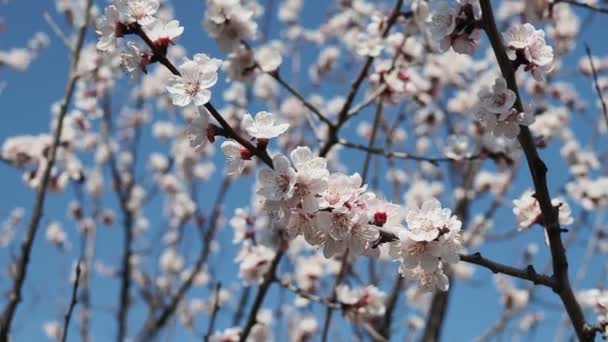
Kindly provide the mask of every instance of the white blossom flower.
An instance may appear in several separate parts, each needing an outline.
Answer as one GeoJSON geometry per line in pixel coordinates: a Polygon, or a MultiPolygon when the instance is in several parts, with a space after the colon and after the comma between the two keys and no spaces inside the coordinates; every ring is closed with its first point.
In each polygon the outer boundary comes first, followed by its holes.
{"type": "Polygon", "coordinates": [[[221,64],[221,60],[211,58],[204,54],[195,54],[192,60],[188,59],[178,67],[182,76],[172,75],[169,79],[166,88],[171,96],[173,104],[182,107],[192,103],[200,107],[210,101],[211,93],[209,90],[217,81],[217,71],[221,64]]]}
{"type": "Polygon", "coordinates": [[[228,160],[228,165],[226,171],[227,175],[234,175],[232,176],[240,175],[245,167],[245,161],[250,160],[252,156],[252,152],[246,148],[236,142],[232,141],[224,141],[221,146],[222,151],[228,160]]]}
{"type": "Polygon", "coordinates": [[[262,71],[267,72],[272,72],[278,69],[282,62],[282,57],[280,51],[276,48],[271,45],[264,45],[264,46],[257,48],[254,55],[256,63],[257,63],[262,71]]]}
{"type": "Polygon", "coordinates": [[[268,112],[263,111],[257,113],[254,119],[251,115],[247,114],[243,118],[241,126],[246,130],[248,134],[257,139],[267,139],[274,138],[286,132],[289,127],[289,123],[280,124],[276,124],[276,120],[274,115],[268,112]]]}
{"type": "Polygon", "coordinates": [[[194,117],[188,120],[188,124],[187,133],[190,144],[196,151],[201,151],[205,145],[208,139],[208,130],[209,118],[208,114],[205,109],[203,114],[199,109],[194,117]]]}
{"type": "Polygon", "coordinates": [[[174,248],[167,248],[159,258],[159,264],[161,268],[165,271],[171,273],[175,273],[181,272],[184,266],[184,261],[182,256],[178,254],[174,248]]]}
{"type": "Polygon", "coordinates": [[[98,20],[96,26],[96,33],[100,36],[96,46],[98,50],[112,52],[116,46],[116,39],[123,36],[121,31],[122,25],[119,10],[113,5],[106,7],[105,12],[98,20]]]}
{"type": "Polygon", "coordinates": [[[287,200],[293,195],[295,182],[296,182],[296,172],[290,165],[288,158],[279,154],[273,157],[273,165],[274,169],[267,169],[261,170],[258,174],[258,179],[259,187],[256,193],[268,199],[274,201],[287,200]]]}
{"type": "Polygon", "coordinates": [[[156,20],[154,16],[158,10],[160,6],[160,2],[157,0],[120,0],[116,3],[120,12],[124,17],[124,22],[129,23],[136,22],[142,25],[147,25],[151,23],[156,20]]]}
{"type": "Polygon", "coordinates": [[[434,240],[443,235],[455,232],[459,232],[462,224],[457,217],[452,215],[450,208],[442,208],[440,202],[434,198],[424,202],[419,209],[410,209],[406,214],[406,220],[408,228],[412,233],[410,237],[416,241],[425,241],[429,242],[434,240]]]}
{"type": "Polygon", "coordinates": [[[525,65],[525,71],[531,71],[534,78],[540,81],[544,79],[544,74],[548,72],[552,69],[552,64],[554,56],[552,48],[546,44],[544,31],[535,29],[533,25],[526,23],[512,26],[503,34],[503,39],[508,57],[512,60],[522,59],[521,63],[525,65]]]}
{"type": "Polygon", "coordinates": [[[402,275],[408,279],[411,279],[415,281],[420,289],[426,292],[432,292],[436,290],[443,291],[447,291],[449,288],[449,280],[443,271],[444,270],[440,267],[432,271],[425,271],[422,267],[418,267],[411,269],[400,267],[399,271],[402,275]]]}
{"type": "MultiPolygon", "coordinates": [[[[515,214],[518,224],[518,231],[526,230],[536,223],[542,224],[542,214],[539,203],[534,196],[534,192],[531,190],[527,190],[517,199],[513,200],[513,206],[514,204],[513,213],[515,214]]],[[[558,208],[558,219],[560,225],[567,225],[572,224],[574,220],[571,215],[571,209],[567,202],[561,198],[554,198],[552,201],[552,205],[558,208]]]]}
{"type": "Polygon", "coordinates": [[[340,285],[336,290],[336,294],[339,302],[347,305],[346,309],[346,313],[349,318],[356,321],[369,321],[373,319],[384,315],[386,310],[385,303],[386,294],[372,284],[364,288],[356,288],[352,289],[346,285],[340,285]]]}
{"type": "Polygon", "coordinates": [[[254,246],[250,245],[244,245],[236,259],[236,261],[240,263],[239,270],[239,277],[243,279],[248,284],[258,284],[262,282],[265,275],[268,271],[275,254],[273,250],[263,245],[258,244],[254,246]]]}
{"type": "Polygon", "coordinates": [[[486,88],[482,89],[478,94],[480,106],[487,111],[491,113],[500,114],[507,112],[509,112],[515,103],[517,96],[512,90],[508,89],[506,80],[501,77],[496,79],[491,91],[486,88]]]}
{"type": "Polygon", "coordinates": [[[203,26],[210,36],[216,39],[221,48],[228,51],[232,50],[239,45],[241,41],[253,37],[257,30],[257,25],[254,19],[254,12],[241,4],[239,0],[207,0],[205,16],[203,20],[203,26]]]}
{"type": "Polygon", "coordinates": [[[182,34],[184,30],[184,26],[180,26],[179,20],[173,20],[166,22],[166,23],[160,20],[155,20],[148,25],[144,27],[145,30],[149,38],[153,41],[155,45],[165,47],[170,44],[174,44],[174,40],[182,34]]]}

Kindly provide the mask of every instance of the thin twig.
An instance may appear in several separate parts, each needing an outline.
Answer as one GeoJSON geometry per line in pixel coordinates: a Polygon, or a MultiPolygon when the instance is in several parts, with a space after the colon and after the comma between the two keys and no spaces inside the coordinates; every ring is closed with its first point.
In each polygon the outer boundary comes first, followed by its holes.
{"type": "Polygon", "coordinates": [[[388,151],[382,148],[375,148],[354,143],[340,138],[337,143],[348,148],[360,150],[385,157],[388,159],[400,159],[421,161],[425,161],[434,164],[441,162],[445,162],[458,163],[463,161],[481,159],[485,156],[482,154],[477,154],[463,157],[462,159],[458,159],[447,157],[428,157],[412,154],[405,152],[388,151]]]}
{"type": "Polygon", "coordinates": [[[317,116],[321,121],[330,126],[333,125],[331,121],[317,108],[311,103],[304,98],[301,94],[282,78],[277,69],[277,71],[267,73],[276,80],[280,84],[290,93],[298,99],[303,105],[317,116]]]}
{"type": "Polygon", "coordinates": [[[220,307],[219,302],[220,304],[220,297],[221,283],[218,282],[215,288],[214,297],[213,309],[212,310],[207,329],[207,332],[204,338],[204,341],[209,341],[210,338],[213,333],[215,323],[217,315],[219,311],[220,307]]]}
{"type": "Polygon", "coordinates": [[[588,44],[585,44],[586,51],[590,64],[594,81],[594,85],[599,99],[601,103],[603,115],[606,122],[608,128],[608,110],[606,102],[603,96],[603,93],[599,85],[597,71],[595,67],[592,55],[591,50],[588,44]]]}
{"type": "Polygon", "coordinates": [[[45,11],[43,14],[43,17],[53,32],[57,36],[64,46],[71,50],[72,45],[71,44],[69,39],[68,38],[59,27],[52,17],[51,17],[49,13],[45,11]]]}
{"type": "Polygon", "coordinates": [[[383,114],[383,102],[381,98],[377,103],[375,115],[371,133],[369,137],[368,143],[364,159],[364,163],[362,169],[361,177],[362,179],[362,183],[365,184],[367,180],[367,177],[369,169],[369,164],[371,160],[372,155],[371,151],[374,147],[376,137],[380,122],[381,122],[383,114]]]}
{"type": "Polygon", "coordinates": [[[77,263],[75,271],[75,278],[72,290],[71,298],[69,306],[64,318],[64,322],[61,341],[64,342],[67,340],[69,325],[73,311],[77,303],[77,296],[80,279],[81,271],[81,262],[80,259],[77,263]]]}

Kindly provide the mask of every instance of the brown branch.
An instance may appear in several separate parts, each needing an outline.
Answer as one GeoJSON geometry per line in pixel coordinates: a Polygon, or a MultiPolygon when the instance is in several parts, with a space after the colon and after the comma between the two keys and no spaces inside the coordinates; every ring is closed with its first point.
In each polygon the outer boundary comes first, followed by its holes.
{"type": "Polygon", "coordinates": [[[68,329],[70,326],[70,320],[72,317],[72,312],[74,312],[74,308],[77,302],[76,297],[78,293],[78,285],[80,282],[80,271],[81,273],[80,264],[80,260],[77,261],[76,268],[76,279],[74,279],[74,284],[72,287],[72,296],[70,300],[70,305],[68,306],[68,310],[65,315],[63,322],[63,329],[61,332],[61,341],[64,342],[68,339],[68,329]]]}
{"type": "Polygon", "coordinates": [[[601,103],[603,115],[606,122],[608,128],[608,110],[606,102],[603,96],[603,92],[602,92],[598,82],[598,78],[597,71],[595,67],[592,55],[591,50],[588,44],[585,44],[585,48],[590,64],[596,92],[599,99],[601,103]]]}
{"type": "Polygon", "coordinates": [[[257,315],[262,305],[266,295],[272,283],[275,276],[276,271],[284,252],[280,249],[276,254],[266,275],[265,274],[265,278],[260,286],[255,298],[253,305],[250,311],[247,319],[246,324],[242,331],[240,335],[239,342],[246,342],[248,337],[251,330],[257,321],[257,315]]]}
{"type": "Polygon", "coordinates": [[[499,273],[530,281],[536,285],[543,285],[554,289],[557,285],[556,281],[553,277],[537,273],[533,266],[529,265],[524,269],[508,266],[485,258],[480,253],[476,253],[468,255],[461,254],[459,260],[485,267],[494,273],[499,273]]]}
{"type": "Polygon", "coordinates": [[[458,163],[464,161],[480,159],[484,158],[484,154],[479,154],[463,157],[462,159],[458,159],[447,157],[428,157],[412,154],[406,152],[388,151],[382,148],[374,148],[351,142],[340,138],[337,143],[348,148],[366,151],[372,154],[383,156],[388,159],[400,159],[420,161],[425,161],[436,165],[438,162],[445,162],[458,163]]]}
{"type": "Polygon", "coordinates": [[[78,79],[77,69],[82,49],[84,43],[87,26],[90,19],[90,11],[93,0],[88,0],[85,7],[85,16],[84,25],[79,29],[76,41],[71,50],[71,61],[69,75],[57,118],[57,126],[54,133],[53,142],[51,146],[50,153],[40,186],[37,192],[32,215],[23,241],[21,247],[21,253],[16,263],[13,286],[10,291],[9,300],[3,311],[0,321],[0,341],[5,341],[9,340],[9,333],[14,315],[17,308],[22,299],[22,289],[27,273],[33,244],[43,213],[46,192],[50,183],[52,169],[55,163],[63,129],[64,120],[70,103],[74,93],[76,83],[78,79]]]}
{"type": "Polygon", "coordinates": [[[212,312],[209,321],[207,329],[207,332],[204,338],[205,342],[209,341],[211,336],[213,333],[215,323],[220,306],[219,307],[220,297],[221,283],[218,282],[215,288],[214,296],[214,300],[212,312]]]}
{"type": "MultiPolygon", "coordinates": [[[[232,126],[227,122],[213,105],[211,102],[207,102],[204,106],[220,125],[224,130],[225,137],[226,136],[233,139],[249,150],[271,168],[273,168],[272,160],[265,149],[261,149],[255,146],[249,141],[236,132],[232,126]]],[[[151,60],[157,61],[164,66],[174,75],[181,76],[180,72],[166,56],[166,53],[160,50],[148,36],[139,24],[133,24],[133,27],[131,27],[132,33],[140,37],[149,47],[153,53],[151,60]]]]}
{"type": "Polygon", "coordinates": [[[77,296],[80,279],[81,271],[81,262],[80,259],[77,263],[75,271],[75,278],[72,290],[71,298],[69,306],[64,318],[64,325],[63,325],[61,341],[64,342],[67,340],[68,331],[69,325],[73,311],[77,303],[77,296]]]}
{"type": "Polygon", "coordinates": [[[377,133],[383,114],[383,102],[381,98],[377,103],[375,115],[371,133],[369,138],[364,160],[364,164],[363,164],[361,177],[362,179],[362,183],[365,184],[366,182],[369,169],[369,164],[371,160],[372,155],[371,150],[374,149],[374,145],[377,133]]]}
{"type": "MultiPolygon", "coordinates": [[[[561,237],[561,230],[558,219],[558,209],[552,205],[546,179],[547,167],[539,156],[529,128],[522,125],[518,139],[526,157],[535,188],[535,196],[539,203],[541,210],[550,245],[555,283],[554,291],[558,294],[569,316],[578,338],[582,341],[593,341],[593,335],[586,330],[586,324],[583,312],[576,299],[570,284],[568,273],[568,261],[561,237]]],[[[523,113],[523,108],[517,85],[513,66],[507,55],[499,32],[496,26],[490,0],[481,0],[483,27],[488,36],[503,76],[507,80],[508,88],[516,93],[517,98],[514,108],[523,113]]]]}
{"type": "Polygon", "coordinates": [[[298,99],[303,105],[317,116],[321,121],[330,126],[334,125],[327,117],[320,112],[321,111],[304,98],[301,94],[282,78],[277,69],[277,71],[267,73],[276,80],[280,84],[290,93],[298,99]]]}

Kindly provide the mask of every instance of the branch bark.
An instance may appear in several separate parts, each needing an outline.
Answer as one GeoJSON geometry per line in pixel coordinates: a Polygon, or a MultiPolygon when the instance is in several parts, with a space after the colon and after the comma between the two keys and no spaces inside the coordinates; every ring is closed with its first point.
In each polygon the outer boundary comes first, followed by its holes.
{"type": "MultiPolygon", "coordinates": [[[[585,321],[584,314],[576,299],[570,284],[568,273],[568,261],[561,237],[561,230],[558,218],[558,209],[553,206],[547,184],[547,167],[538,154],[531,132],[526,126],[522,126],[518,136],[518,140],[525,154],[535,189],[535,195],[541,209],[544,225],[547,232],[551,253],[555,283],[554,290],[559,296],[569,316],[578,338],[582,341],[592,341],[594,337],[585,321]]],[[[490,0],[480,0],[482,11],[483,27],[489,39],[499,65],[502,75],[506,79],[508,88],[515,92],[517,96],[515,107],[520,112],[524,111],[518,89],[513,66],[507,55],[499,32],[496,25],[490,0]]]]}

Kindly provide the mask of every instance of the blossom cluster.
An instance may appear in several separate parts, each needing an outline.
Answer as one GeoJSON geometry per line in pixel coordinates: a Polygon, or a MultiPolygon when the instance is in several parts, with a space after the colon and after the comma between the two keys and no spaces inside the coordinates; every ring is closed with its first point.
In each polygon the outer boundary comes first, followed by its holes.
{"type": "Polygon", "coordinates": [[[513,107],[518,98],[515,92],[508,88],[505,78],[497,78],[491,90],[489,89],[483,89],[478,93],[479,103],[476,109],[475,115],[483,127],[497,136],[504,136],[508,138],[515,138],[520,132],[520,125],[528,126],[534,122],[534,116],[525,112],[520,112],[513,107]]]}

